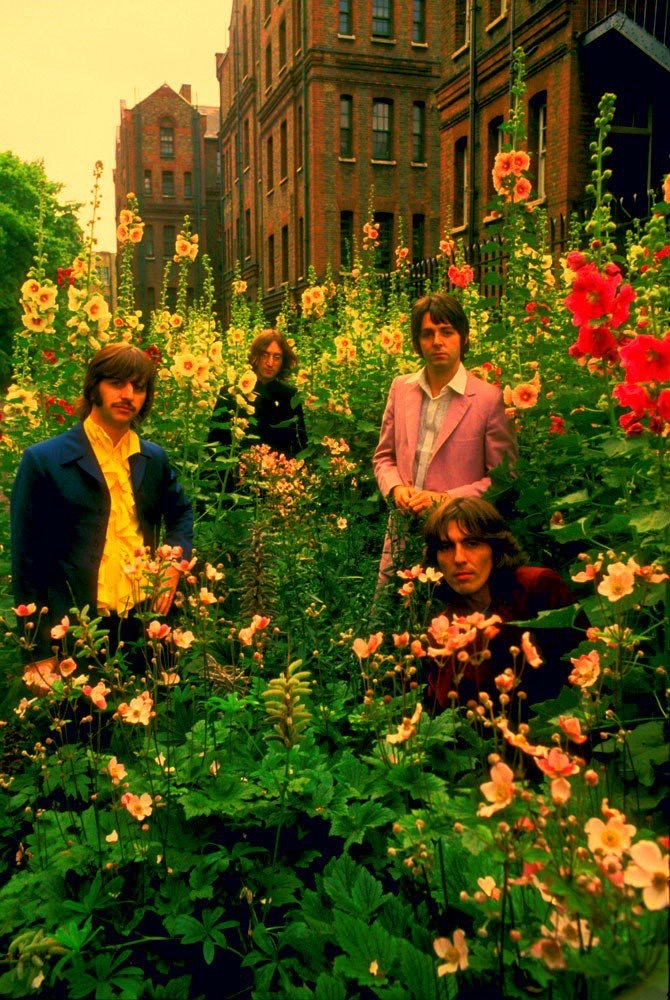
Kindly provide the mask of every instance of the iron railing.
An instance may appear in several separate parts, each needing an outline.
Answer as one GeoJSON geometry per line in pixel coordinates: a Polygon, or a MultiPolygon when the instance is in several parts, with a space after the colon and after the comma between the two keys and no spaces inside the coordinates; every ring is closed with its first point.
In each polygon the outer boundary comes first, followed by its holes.
{"type": "Polygon", "coordinates": [[[586,31],[590,30],[614,14],[620,13],[625,15],[658,41],[667,46],[670,41],[670,17],[668,0],[589,0],[587,7],[587,18],[586,31]]]}

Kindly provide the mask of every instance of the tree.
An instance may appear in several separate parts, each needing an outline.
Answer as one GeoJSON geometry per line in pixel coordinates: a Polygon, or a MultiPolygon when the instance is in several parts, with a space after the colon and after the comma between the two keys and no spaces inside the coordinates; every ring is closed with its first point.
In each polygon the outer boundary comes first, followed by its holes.
{"type": "Polygon", "coordinates": [[[82,233],[74,211],[80,206],[73,203],[62,204],[58,197],[63,185],[48,181],[41,162],[24,162],[10,151],[0,153],[0,293],[0,385],[6,385],[9,373],[13,337],[21,327],[21,308],[19,304],[19,291],[36,253],[40,227],[40,201],[42,206],[43,253],[49,275],[55,279],[57,266],[68,267],[82,245],[82,233]]]}

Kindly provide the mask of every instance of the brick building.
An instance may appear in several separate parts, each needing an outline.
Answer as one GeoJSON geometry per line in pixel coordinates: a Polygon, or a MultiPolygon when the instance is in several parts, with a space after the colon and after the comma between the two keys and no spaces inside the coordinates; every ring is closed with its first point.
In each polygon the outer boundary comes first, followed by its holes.
{"type": "Polygon", "coordinates": [[[584,187],[590,177],[589,143],[593,138],[598,101],[605,91],[617,94],[616,114],[609,141],[614,151],[606,165],[613,169],[614,217],[622,223],[648,214],[651,190],[658,196],[663,175],[670,169],[670,143],[666,108],[670,67],[667,0],[497,0],[457,0],[444,6],[445,27],[442,80],[437,92],[441,142],[441,209],[444,225],[469,240],[479,239],[493,189],[490,169],[503,138],[498,128],[510,106],[510,67],[512,51],[520,45],[526,53],[526,122],[535,200],[546,208],[550,217],[566,216],[585,205],[584,187]]]}
{"type": "Polygon", "coordinates": [[[331,0],[319,4],[300,0],[233,0],[228,51],[215,57],[221,97],[222,217],[224,248],[224,299],[228,299],[236,261],[252,298],[260,287],[266,312],[271,316],[279,310],[287,287],[295,295],[304,285],[310,263],[322,280],[330,263],[336,273],[349,265],[352,241],[361,237],[372,189],[380,232],[379,267],[386,270],[393,265],[394,251],[401,239],[418,259],[435,252],[439,239],[439,135],[434,93],[440,81],[441,37],[444,14],[444,0],[331,0]]]}
{"type": "MultiPolygon", "coordinates": [[[[124,207],[126,194],[132,190],[137,196],[140,213],[145,223],[144,238],[136,252],[137,301],[145,316],[160,303],[165,263],[174,256],[175,241],[187,214],[191,221],[191,232],[199,234],[201,254],[190,272],[189,299],[202,292],[201,253],[207,253],[211,256],[219,298],[221,269],[219,234],[218,108],[192,106],[190,85],[183,85],[178,93],[165,83],[152,94],[130,109],[121,101],[121,119],[117,134],[114,178],[117,218],[119,210],[124,207]]],[[[168,289],[168,304],[175,306],[177,272],[173,267],[168,289]]]]}

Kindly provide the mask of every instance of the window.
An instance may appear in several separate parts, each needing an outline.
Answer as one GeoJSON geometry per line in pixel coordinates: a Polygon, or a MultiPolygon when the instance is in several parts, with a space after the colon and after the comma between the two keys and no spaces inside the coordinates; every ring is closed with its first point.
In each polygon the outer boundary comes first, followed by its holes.
{"type": "Polygon", "coordinates": [[[487,7],[487,23],[491,23],[501,17],[506,13],[507,5],[507,0],[488,0],[487,7]]]}
{"type": "Polygon", "coordinates": [[[271,135],[267,140],[266,149],[266,168],[267,188],[268,192],[273,190],[274,186],[274,162],[273,139],[271,135]]]}
{"type": "Polygon", "coordinates": [[[372,129],[372,157],[376,160],[384,160],[388,161],[392,159],[392,114],[393,102],[386,100],[373,100],[372,129]]]}
{"type": "Polygon", "coordinates": [[[295,0],[294,4],[293,21],[293,41],[294,51],[297,52],[301,49],[302,41],[302,0],[295,0]]]}
{"type": "Polygon", "coordinates": [[[340,157],[347,159],[353,158],[353,97],[349,95],[340,95],[340,157]]]}
{"type": "Polygon", "coordinates": [[[286,179],[288,175],[288,149],[287,126],[286,118],[281,122],[280,129],[280,182],[286,179]]]}
{"type": "Polygon", "coordinates": [[[504,121],[503,115],[498,115],[489,122],[488,131],[488,165],[487,188],[487,200],[492,200],[495,196],[495,189],[493,183],[493,171],[496,155],[502,151],[505,139],[500,127],[504,121]]]}
{"type": "Polygon", "coordinates": [[[530,172],[534,190],[534,198],[541,199],[546,196],[546,144],[547,122],[547,95],[545,90],[533,96],[529,102],[528,150],[531,158],[530,172]]]}
{"type": "Polygon", "coordinates": [[[296,116],[295,154],[295,158],[296,170],[301,169],[303,165],[303,106],[298,104],[296,116]]]}
{"type": "Polygon", "coordinates": [[[426,161],[425,150],[425,104],[422,102],[414,102],[412,110],[412,162],[417,163],[423,163],[426,161]]]}
{"type": "Polygon", "coordinates": [[[163,257],[166,259],[170,259],[175,255],[176,230],[174,225],[164,225],[163,230],[163,257]]]}
{"type": "Polygon", "coordinates": [[[244,231],[245,245],[244,249],[245,259],[249,259],[252,255],[252,249],[251,242],[252,244],[251,223],[251,211],[248,207],[245,211],[244,220],[244,231]]]}
{"type": "Polygon", "coordinates": [[[297,230],[296,247],[297,275],[298,279],[302,278],[304,274],[304,220],[302,216],[298,218],[297,230]]]}
{"type": "Polygon", "coordinates": [[[248,77],[248,33],[247,12],[245,7],[243,14],[242,45],[242,63],[243,77],[248,77]]]}
{"type": "Polygon", "coordinates": [[[174,158],[174,127],[167,125],[160,125],[160,154],[161,158],[174,158]]]}
{"type": "Polygon", "coordinates": [[[268,237],[268,288],[274,288],[275,284],[275,239],[273,234],[268,237]]]}
{"type": "Polygon", "coordinates": [[[391,0],[373,0],[372,11],[372,33],[373,37],[390,39],[392,36],[392,27],[391,0]]]}
{"type": "Polygon", "coordinates": [[[340,211],[340,270],[350,270],[353,262],[353,246],[354,214],[352,211],[340,211]]]}
{"type": "Polygon", "coordinates": [[[349,36],[353,34],[352,4],[351,0],[339,0],[339,10],[338,33],[342,35],[349,36]]]}
{"type": "Polygon", "coordinates": [[[152,194],[152,172],[149,168],[144,170],[143,185],[143,191],[145,195],[150,197],[152,194]]]}
{"type": "Polygon", "coordinates": [[[162,197],[174,197],[175,190],[174,187],[174,171],[162,171],[162,197]]]}
{"type": "Polygon", "coordinates": [[[271,42],[267,43],[265,51],[265,85],[266,89],[270,88],[272,79],[272,49],[271,42]]]}
{"type": "Polygon", "coordinates": [[[190,199],[193,197],[192,178],[192,173],[189,171],[184,171],[184,199],[190,199]]]}
{"type": "Polygon", "coordinates": [[[380,270],[388,272],[391,266],[391,261],[393,242],[393,224],[394,218],[392,213],[380,212],[374,212],[374,220],[378,229],[378,239],[379,245],[375,251],[375,267],[380,270]]]}
{"type": "Polygon", "coordinates": [[[249,120],[247,117],[243,123],[243,168],[248,168],[250,161],[250,129],[249,120]]]}
{"type": "Polygon", "coordinates": [[[425,0],[413,0],[412,23],[412,42],[417,43],[425,43],[426,39],[426,26],[425,21],[426,13],[425,6],[426,8],[425,0]]]}
{"type": "Polygon", "coordinates": [[[462,137],[455,143],[454,152],[454,180],[453,203],[453,227],[461,227],[467,225],[468,199],[468,156],[467,137],[462,137]]]}
{"type": "Polygon", "coordinates": [[[278,31],[279,63],[279,67],[280,71],[286,67],[287,58],[286,35],[286,23],[284,18],[280,23],[278,31]]]}
{"type": "Polygon", "coordinates": [[[281,279],[282,283],[288,283],[289,279],[289,230],[288,225],[283,225],[281,232],[281,279]]]}
{"type": "Polygon", "coordinates": [[[144,244],[145,257],[148,259],[154,259],[155,255],[154,238],[154,231],[152,225],[146,225],[144,231],[143,246],[144,244]]]}
{"type": "Polygon", "coordinates": [[[424,259],[425,255],[425,216],[422,214],[412,214],[412,260],[416,261],[424,259]]]}
{"type": "Polygon", "coordinates": [[[454,44],[454,50],[457,50],[469,43],[470,27],[470,0],[455,0],[455,21],[454,44]]]}

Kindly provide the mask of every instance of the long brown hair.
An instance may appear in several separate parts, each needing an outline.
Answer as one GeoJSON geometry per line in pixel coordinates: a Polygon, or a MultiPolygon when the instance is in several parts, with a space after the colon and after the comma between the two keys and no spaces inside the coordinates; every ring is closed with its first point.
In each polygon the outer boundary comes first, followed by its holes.
{"type": "Polygon", "coordinates": [[[249,349],[248,362],[254,371],[262,353],[274,342],[278,345],[282,353],[282,364],[276,378],[280,380],[286,379],[290,372],[297,364],[297,356],[285,336],[276,329],[266,329],[255,337],[249,349]]]}

